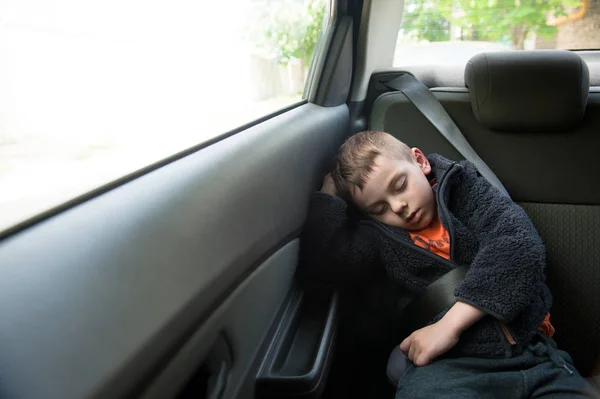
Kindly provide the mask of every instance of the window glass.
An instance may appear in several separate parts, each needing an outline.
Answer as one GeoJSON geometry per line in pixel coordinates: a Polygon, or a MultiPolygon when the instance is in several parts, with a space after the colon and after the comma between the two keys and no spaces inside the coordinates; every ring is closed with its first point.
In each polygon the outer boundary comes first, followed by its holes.
{"type": "Polygon", "coordinates": [[[600,36],[597,31],[600,24],[600,0],[406,0],[394,58],[394,66],[423,65],[463,65],[475,54],[487,51],[506,51],[528,49],[563,49],[576,50],[600,48],[600,36]]]}
{"type": "Polygon", "coordinates": [[[106,0],[6,0],[0,3],[0,157],[0,231],[38,213],[166,157],[300,101],[312,56],[329,19],[329,0],[239,0],[217,1],[180,0],[174,1],[106,0]]]}

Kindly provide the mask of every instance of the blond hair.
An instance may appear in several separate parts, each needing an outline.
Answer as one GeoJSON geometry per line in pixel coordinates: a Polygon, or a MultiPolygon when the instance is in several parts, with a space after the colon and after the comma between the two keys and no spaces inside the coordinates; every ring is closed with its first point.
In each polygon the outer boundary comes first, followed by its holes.
{"type": "Polygon", "coordinates": [[[351,190],[354,185],[362,190],[365,184],[367,179],[373,168],[376,157],[381,155],[393,159],[404,159],[413,160],[411,150],[406,144],[386,132],[372,131],[362,131],[350,137],[340,148],[338,156],[333,170],[331,174],[339,195],[346,198],[350,198],[351,190]]]}

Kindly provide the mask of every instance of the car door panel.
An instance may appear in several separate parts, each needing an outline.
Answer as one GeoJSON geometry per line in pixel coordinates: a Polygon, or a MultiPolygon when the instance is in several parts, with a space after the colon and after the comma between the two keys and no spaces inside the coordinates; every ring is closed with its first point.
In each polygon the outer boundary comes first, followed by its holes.
{"type": "MultiPolygon", "coordinates": [[[[199,329],[210,316],[259,265],[297,236],[303,222],[310,192],[317,187],[326,161],[342,140],[348,125],[347,105],[328,108],[305,104],[175,161],[5,238],[0,243],[0,313],[3,321],[0,327],[2,354],[0,368],[3,396],[32,398],[123,397],[142,390],[199,329]]],[[[270,313],[286,290],[287,280],[282,277],[282,285],[268,302],[270,313]]],[[[290,256],[278,268],[288,270],[297,261],[290,256]]],[[[255,313],[264,311],[262,302],[254,308],[255,313]]],[[[251,335],[249,346],[254,345],[258,335],[251,335]]],[[[266,316],[258,323],[266,328],[266,316]]]]}
{"type": "Polygon", "coordinates": [[[260,345],[269,334],[269,326],[273,323],[273,319],[291,287],[298,257],[299,240],[295,239],[287,244],[265,261],[241,284],[235,290],[209,317],[178,352],[161,373],[144,391],[142,398],[161,398],[173,396],[200,365],[220,333],[224,334],[232,351],[233,359],[228,378],[230,382],[222,397],[249,397],[254,388],[251,383],[255,378],[257,366],[253,361],[262,352],[260,345]],[[246,378],[250,381],[250,386],[243,386],[246,378]]]}

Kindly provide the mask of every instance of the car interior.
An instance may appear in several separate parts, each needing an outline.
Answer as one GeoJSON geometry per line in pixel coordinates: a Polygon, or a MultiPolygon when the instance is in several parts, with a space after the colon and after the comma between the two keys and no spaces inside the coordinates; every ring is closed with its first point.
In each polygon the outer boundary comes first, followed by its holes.
{"type": "Polygon", "coordinates": [[[404,0],[331,0],[328,28],[320,39],[319,55],[313,58],[302,101],[166,158],[0,232],[0,398],[281,398],[393,397],[395,389],[386,376],[387,358],[406,335],[400,318],[392,327],[379,325],[368,304],[383,300],[378,287],[355,286],[342,288],[304,279],[299,254],[301,234],[311,193],[318,190],[342,142],[352,134],[366,129],[383,130],[427,153],[439,153],[458,162],[465,157],[436,129],[403,92],[390,88],[387,83],[407,73],[426,85],[448,113],[478,156],[491,168],[515,202],[527,211],[547,247],[547,281],[555,300],[551,312],[557,345],[571,355],[580,374],[598,384],[600,353],[600,190],[592,181],[600,166],[600,51],[533,50],[483,53],[458,66],[417,65],[400,68],[391,66],[404,0]]]}

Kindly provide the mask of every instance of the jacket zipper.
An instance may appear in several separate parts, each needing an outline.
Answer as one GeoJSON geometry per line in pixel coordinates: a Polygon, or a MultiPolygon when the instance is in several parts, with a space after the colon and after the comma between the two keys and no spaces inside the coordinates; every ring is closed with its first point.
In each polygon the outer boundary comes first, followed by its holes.
{"type": "Polygon", "coordinates": [[[449,169],[445,171],[440,180],[440,186],[436,194],[436,198],[438,202],[438,208],[443,211],[444,216],[448,218],[445,224],[443,219],[442,222],[448,230],[450,238],[450,261],[444,258],[434,254],[427,250],[418,246],[411,242],[407,242],[403,240],[395,234],[387,229],[381,222],[371,219],[362,222],[360,223],[372,225],[383,233],[388,237],[401,244],[420,253],[444,264],[448,266],[452,269],[456,267],[456,263],[454,261],[454,230],[447,212],[448,212],[445,206],[441,201],[442,197],[441,194],[446,185],[446,177],[456,164],[454,161],[449,169]]]}
{"type": "Polygon", "coordinates": [[[513,347],[516,343],[512,335],[505,324],[497,320],[494,320],[493,324],[498,335],[504,348],[506,358],[509,358],[513,356],[513,347]]]}
{"type": "Polygon", "coordinates": [[[507,325],[505,323],[501,322],[499,322],[500,327],[504,335],[508,341],[511,346],[514,345],[516,345],[516,342],[514,338],[510,332],[507,325]]]}
{"type": "Polygon", "coordinates": [[[451,166],[444,173],[440,180],[440,186],[436,193],[436,197],[438,205],[440,211],[440,219],[443,225],[445,226],[449,233],[450,239],[450,260],[454,262],[455,237],[454,226],[452,225],[448,210],[446,204],[442,200],[442,194],[445,190],[447,185],[447,176],[457,163],[453,162],[451,166]]]}

